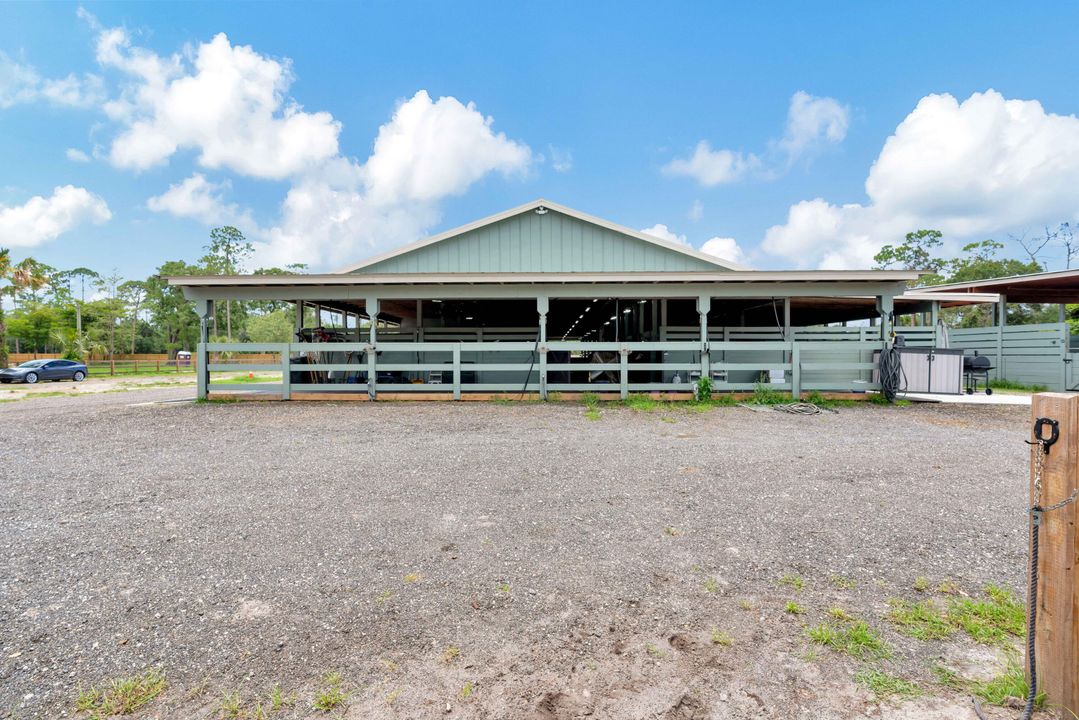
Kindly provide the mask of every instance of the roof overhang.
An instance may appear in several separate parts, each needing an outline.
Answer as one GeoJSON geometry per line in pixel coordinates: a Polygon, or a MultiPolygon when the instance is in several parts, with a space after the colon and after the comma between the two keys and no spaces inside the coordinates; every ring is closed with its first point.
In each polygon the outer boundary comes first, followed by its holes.
{"type": "Polygon", "coordinates": [[[1003,295],[1008,302],[1023,303],[1079,303],[1079,270],[1065,270],[982,280],[960,283],[955,283],[919,288],[919,292],[931,294],[984,293],[992,293],[1003,295]]]}
{"type": "Polygon", "coordinates": [[[169,276],[164,278],[170,285],[182,287],[285,287],[308,286],[346,286],[365,287],[395,285],[495,285],[578,284],[705,283],[743,284],[760,283],[897,283],[915,281],[920,275],[918,271],[895,270],[873,271],[836,270],[822,271],[766,271],[740,270],[734,271],[600,273],[516,273],[354,274],[243,275],[219,276],[169,276]]]}

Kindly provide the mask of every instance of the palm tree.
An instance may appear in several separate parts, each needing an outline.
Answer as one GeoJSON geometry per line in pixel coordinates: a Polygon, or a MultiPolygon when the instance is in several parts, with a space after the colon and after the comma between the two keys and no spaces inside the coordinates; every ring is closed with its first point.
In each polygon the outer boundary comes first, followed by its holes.
{"type": "Polygon", "coordinates": [[[0,248],[0,367],[6,367],[8,360],[6,326],[4,319],[3,302],[4,296],[11,295],[14,304],[19,293],[28,290],[32,293],[32,298],[36,299],[36,292],[49,283],[49,277],[46,271],[46,266],[31,258],[27,258],[17,264],[12,265],[9,250],[5,248],[0,248]]]}
{"type": "MultiPolygon", "coordinates": [[[[0,367],[7,367],[8,361],[6,330],[6,325],[4,320],[3,299],[6,294],[13,294],[15,286],[13,283],[8,285],[0,284],[0,367]]],[[[12,269],[9,250],[5,248],[0,248],[0,283],[10,281],[12,269]]]]}

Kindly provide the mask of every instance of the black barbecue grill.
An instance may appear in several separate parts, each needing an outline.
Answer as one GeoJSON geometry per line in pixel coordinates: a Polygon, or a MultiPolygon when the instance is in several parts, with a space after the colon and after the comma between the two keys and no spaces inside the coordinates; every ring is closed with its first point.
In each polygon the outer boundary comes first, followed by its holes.
{"type": "Polygon", "coordinates": [[[963,359],[963,367],[965,379],[965,390],[967,395],[974,394],[978,389],[979,379],[984,383],[984,391],[986,395],[991,395],[993,391],[989,386],[989,371],[993,369],[989,357],[979,355],[976,350],[973,355],[965,355],[963,359]]]}

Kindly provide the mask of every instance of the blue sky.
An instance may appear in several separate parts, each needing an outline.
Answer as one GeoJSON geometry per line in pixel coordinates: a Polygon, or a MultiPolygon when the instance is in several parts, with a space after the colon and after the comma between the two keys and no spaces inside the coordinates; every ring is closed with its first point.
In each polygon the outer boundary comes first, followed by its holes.
{"type": "Polygon", "coordinates": [[[543,3],[512,10],[507,3],[356,4],[44,3],[0,5],[0,245],[62,268],[84,265],[133,277],[147,275],[165,259],[197,259],[212,224],[237,223],[258,245],[257,265],[301,260],[322,271],[539,197],[694,245],[761,268],[866,266],[876,248],[917,227],[939,227],[952,242],[1037,231],[1041,226],[1079,219],[1078,55],[1067,38],[1079,17],[1075,4],[948,3],[688,4],[543,3]]]}

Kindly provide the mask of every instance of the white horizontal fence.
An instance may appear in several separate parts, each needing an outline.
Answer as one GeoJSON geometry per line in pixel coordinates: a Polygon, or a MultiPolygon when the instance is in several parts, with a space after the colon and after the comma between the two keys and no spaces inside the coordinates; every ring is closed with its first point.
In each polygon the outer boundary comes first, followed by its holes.
{"type": "Polygon", "coordinates": [[[217,356],[199,375],[199,397],[211,392],[275,393],[288,400],[293,393],[366,393],[373,398],[379,393],[444,393],[457,399],[469,392],[536,393],[545,398],[552,392],[617,392],[624,398],[631,392],[691,392],[699,377],[712,377],[715,391],[749,391],[762,384],[798,395],[804,390],[857,391],[880,389],[872,380],[873,352],[881,349],[881,341],[846,338],[821,340],[810,332],[804,340],[746,339],[701,343],[699,339],[676,339],[657,342],[595,342],[519,340],[477,341],[385,341],[381,332],[377,343],[208,343],[199,347],[200,355],[217,356]],[[228,382],[213,379],[222,373],[280,371],[281,381],[228,382]],[[244,355],[274,353],[276,362],[245,363],[244,355]]]}

